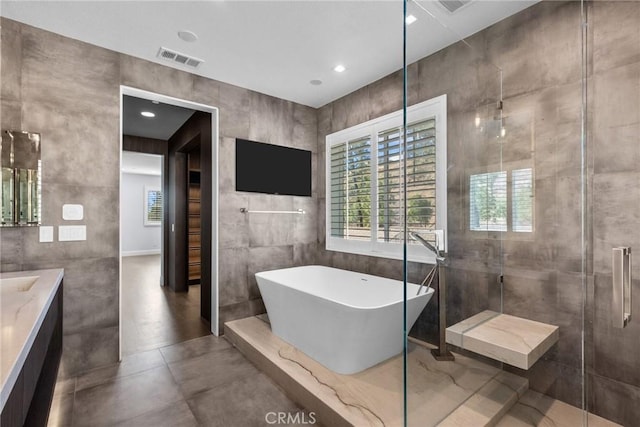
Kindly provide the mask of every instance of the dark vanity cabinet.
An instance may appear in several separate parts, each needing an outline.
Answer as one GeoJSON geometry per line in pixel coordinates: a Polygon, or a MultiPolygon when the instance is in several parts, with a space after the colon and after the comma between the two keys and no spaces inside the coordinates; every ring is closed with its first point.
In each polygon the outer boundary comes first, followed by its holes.
{"type": "Polygon", "coordinates": [[[31,426],[46,426],[52,399],[62,352],[62,341],[63,285],[61,282],[46,314],[14,386],[2,411],[0,423],[2,427],[31,426]]]}

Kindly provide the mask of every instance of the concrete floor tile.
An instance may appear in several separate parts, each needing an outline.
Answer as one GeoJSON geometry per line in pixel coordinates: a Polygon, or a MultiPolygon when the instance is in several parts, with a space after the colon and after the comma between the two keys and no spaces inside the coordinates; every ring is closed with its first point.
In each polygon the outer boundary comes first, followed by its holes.
{"type": "Polygon", "coordinates": [[[166,366],[162,366],[134,375],[119,377],[97,386],[76,392],[74,404],[73,424],[77,427],[88,426],[94,427],[110,425],[133,418],[140,415],[163,408],[168,404],[182,400],[182,394],[166,366]]]}
{"type": "Polygon", "coordinates": [[[240,352],[233,348],[210,353],[194,358],[169,364],[169,368],[174,378],[179,385],[186,399],[188,399],[199,393],[213,389],[217,389],[224,390],[227,383],[240,379],[254,377],[260,373],[240,352]]]}
{"type": "MultiPolygon", "coordinates": [[[[226,384],[224,387],[219,387],[197,395],[187,401],[199,423],[204,426],[216,427],[241,426],[248,427],[269,425],[267,417],[277,417],[277,413],[290,413],[293,418],[299,412],[298,421],[302,421],[303,414],[309,420],[309,415],[305,413],[285,396],[283,392],[277,387],[261,372],[250,377],[241,378],[226,384]]],[[[297,425],[294,423],[286,425],[297,425]]]]}
{"type": "Polygon", "coordinates": [[[123,357],[120,363],[89,371],[77,377],[77,381],[75,390],[78,391],[98,385],[117,377],[122,377],[139,373],[165,364],[164,360],[159,350],[152,350],[123,357]]]}

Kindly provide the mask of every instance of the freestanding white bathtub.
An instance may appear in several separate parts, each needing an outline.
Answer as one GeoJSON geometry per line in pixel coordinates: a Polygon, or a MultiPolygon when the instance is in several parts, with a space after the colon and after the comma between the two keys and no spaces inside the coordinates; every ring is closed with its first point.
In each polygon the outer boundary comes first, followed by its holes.
{"type": "MultiPolygon", "coordinates": [[[[403,352],[403,282],[370,275],[321,266],[304,266],[256,273],[256,278],[269,318],[273,333],[335,372],[342,374],[354,374],[403,352]]],[[[433,294],[433,289],[422,288],[421,295],[416,296],[418,285],[408,283],[407,328],[413,325],[433,294]]]]}

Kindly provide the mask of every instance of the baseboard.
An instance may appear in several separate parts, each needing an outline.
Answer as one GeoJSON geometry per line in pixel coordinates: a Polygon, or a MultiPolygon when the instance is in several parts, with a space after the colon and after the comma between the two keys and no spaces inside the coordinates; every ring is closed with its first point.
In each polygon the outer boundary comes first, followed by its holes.
{"type": "Polygon", "coordinates": [[[153,255],[160,255],[161,253],[162,252],[158,249],[154,249],[150,250],[130,251],[124,251],[121,253],[122,257],[136,256],[153,255]]]}

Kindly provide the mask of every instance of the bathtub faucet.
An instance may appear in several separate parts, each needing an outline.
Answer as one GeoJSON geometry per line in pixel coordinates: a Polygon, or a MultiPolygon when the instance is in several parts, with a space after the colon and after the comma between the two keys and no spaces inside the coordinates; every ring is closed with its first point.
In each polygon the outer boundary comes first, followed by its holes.
{"type": "Polygon", "coordinates": [[[431,350],[433,357],[439,361],[450,361],[454,360],[453,354],[447,350],[446,335],[446,291],[445,268],[447,264],[447,260],[444,253],[439,250],[439,236],[435,232],[435,246],[430,243],[416,232],[410,231],[409,233],[410,237],[422,244],[435,255],[436,263],[422,282],[417,292],[418,296],[424,285],[428,282],[427,289],[431,287],[435,280],[438,285],[438,318],[439,340],[438,348],[431,350]]]}
{"type": "Polygon", "coordinates": [[[436,263],[439,264],[444,263],[446,259],[441,253],[439,247],[439,241],[438,234],[434,234],[435,236],[435,246],[433,245],[416,232],[410,231],[409,233],[410,237],[422,244],[424,246],[432,252],[433,252],[436,258],[436,263]]]}

